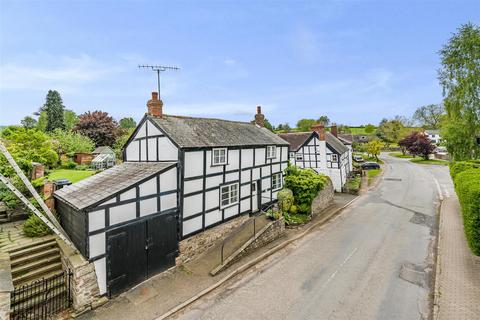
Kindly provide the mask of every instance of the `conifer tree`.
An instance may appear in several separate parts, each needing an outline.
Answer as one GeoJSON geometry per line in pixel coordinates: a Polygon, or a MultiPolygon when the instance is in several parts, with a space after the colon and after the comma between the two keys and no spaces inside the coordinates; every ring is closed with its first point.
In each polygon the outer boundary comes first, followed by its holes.
{"type": "Polygon", "coordinates": [[[49,90],[46,97],[46,101],[44,105],[41,110],[46,112],[47,116],[47,122],[46,131],[51,132],[57,129],[65,129],[64,116],[64,112],[65,108],[63,102],[59,93],[55,90],[49,90]]]}

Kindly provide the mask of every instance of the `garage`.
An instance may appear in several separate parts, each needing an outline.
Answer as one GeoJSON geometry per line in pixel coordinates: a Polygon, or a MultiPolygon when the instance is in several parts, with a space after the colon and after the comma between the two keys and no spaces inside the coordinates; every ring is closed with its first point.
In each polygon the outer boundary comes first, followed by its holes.
{"type": "Polygon", "coordinates": [[[126,162],[72,185],[65,187],[55,192],[56,206],[62,225],[83,256],[95,265],[95,271],[100,292],[110,296],[118,294],[150,277],[175,265],[175,259],[178,255],[179,226],[177,162],[126,162]]]}

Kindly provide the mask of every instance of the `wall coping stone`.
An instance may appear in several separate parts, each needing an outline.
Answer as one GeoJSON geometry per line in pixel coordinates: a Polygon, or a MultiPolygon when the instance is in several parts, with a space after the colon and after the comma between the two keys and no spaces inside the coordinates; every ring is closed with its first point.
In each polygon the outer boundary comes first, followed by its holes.
{"type": "Polygon", "coordinates": [[[11,271],[11,267],[10,258],[9,254],[4,252],[0,252],[0,292],[10,292],[14,291],[13,281],[11,271]]]}

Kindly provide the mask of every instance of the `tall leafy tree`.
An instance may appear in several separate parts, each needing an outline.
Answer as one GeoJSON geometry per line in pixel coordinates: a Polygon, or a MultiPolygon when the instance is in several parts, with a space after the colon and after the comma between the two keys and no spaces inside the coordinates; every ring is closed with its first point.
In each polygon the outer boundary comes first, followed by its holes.
{"type": "Polygon", "coordinates": [[[417,122],[423,127],[427,129],[439,129],[442,119],[445,113],[445,110],[442,104],[432,104],[423,106],[417,108],[412,118],[417,122]]]}
{"type": "Polygon", "coordinates": [[[119,124],[120,128],[125,129],[135,128],[136,126],[137,125],[135,120],[131,117],[127,117],[120,119],[119,124]]]}
{"type": "Polygon", "coordinates": [[[61,97],[59,93],[55,90],[49,90],[46,97],[46,101],[41,110],[46,112],[47,118],[47,122],[46,131],[50,132],[56,129],[65,129],[64,116],[64,112],[65,108],[61,97]]]}
{"type": "Polygon", "coordinates": [[[316,123],[317,123],[317,121],[313,119],[300,119],[297,123],[297,129],[300,131],[310,131],[312,126],[316,123]]]}
{"type": "Polygon", "coordinates": [[[70,131],[74,128],[77,123],[78,123],[79,119],[75,112],[67,109],[67,110],[64,111],[64,116],[65,130],[70,131]]]}
{"type": "Polygon", "coordinates": [[[37,124],[37,120],[30,116],[25,116],[21,121],[22,126],[26,128],[26,129],[30,129],[35,128],[37,124]]]}
{"type": "Polygon", "coordinates": [[[444,103],[447,115],[446,120],[442,126],[442,137],[449,151],[455,160],[461,160],[480,157],[480,149],[476,141],[476,137],[480,132],[480,27],[471,23],[467,23],[458,29],[440,51],[441,67],[438,72],[438,78],[443,89],[444,103]]]}
{"type": "Polygon", "coordinates": [[[52,138],[58,154],[65,154],[69,156],[73,156],[77,152],[89,152],[93,151],[95,145],[93,141],[88,137],[81,134],[77,132],[73,132],[57,129],[56,129],[51,136],[52,138]]]}
{"type": "Polygon", "coordinates": [[[370,134],[375,132],[376,128],[373,124],[367,124],[365,127],[365,133],[370,134]]]}
{"type": "Polygon", "coordinates": [[[89,111],[79,116],[79,121],[72,131],[74,131],[79,133],[90,138],[94,142],[96,146],[113,146],[115,142],[117,137],[120,133],[119,127],[117,123],[108,113],[100,111],[96,111],[92,112],[89,111]]]}
{"type": "Polygon", "coordinates": [[[330,123],[330,118],[329,120],[328,116],[324,115],[322,116],[320,116],[318,120],[318,122],[320,122],[324,124],[326,126],[328,126],[330,123]]]}
{"type": "Polygon", "coordinates": [[[39,112],[35,114],[38,114],[38,118],[36,126],[36,129],[43,132],[46,132],[47,124],[48,121],[46,112],[44,111],[39,111],[39,112]]]}
{"type": "Polygon", "coordinates": [[[373,141],[369,141],[366,145],[366,150],[368,154],[375,157],[377,161],[379,160],[378,157],[379,156],[384,145],[384,143],[379,140],[371,140],[373,141]]]}

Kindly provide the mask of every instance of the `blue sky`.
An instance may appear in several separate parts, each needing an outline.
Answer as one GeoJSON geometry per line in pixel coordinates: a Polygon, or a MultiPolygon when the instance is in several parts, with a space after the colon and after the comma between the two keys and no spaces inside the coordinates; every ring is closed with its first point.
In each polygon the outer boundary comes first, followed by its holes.
{"type": "Polygon", "coordinates": [[[0,69],[0,125],[14,124],[43,105],[47,89],[55,89],[60,92],[67,107],[79,113],[91,110],[105,110],[118,119],[127,115],[140,120],[146,109],[145,103],[156,86],[155,74],[137,68],[137,64],[162,64],[179,66],[181,70],[163,74],[162,94],[165,113],[172,114],[214,117],[243,120],[252,119],[256,105],[262,105],[267,118],[274,124],[289,122],[292,126],[299,118],[316,118],[325,114],[338,123],[353,125],[378,122],[383,118],[398,115],[410,116],[417,106],[441,102],[441,91],[435,74],[439,64],[438,51],[459,25],[470,21],[479,24],[480,1],[266,1],[0,1],[0,69]]]}

